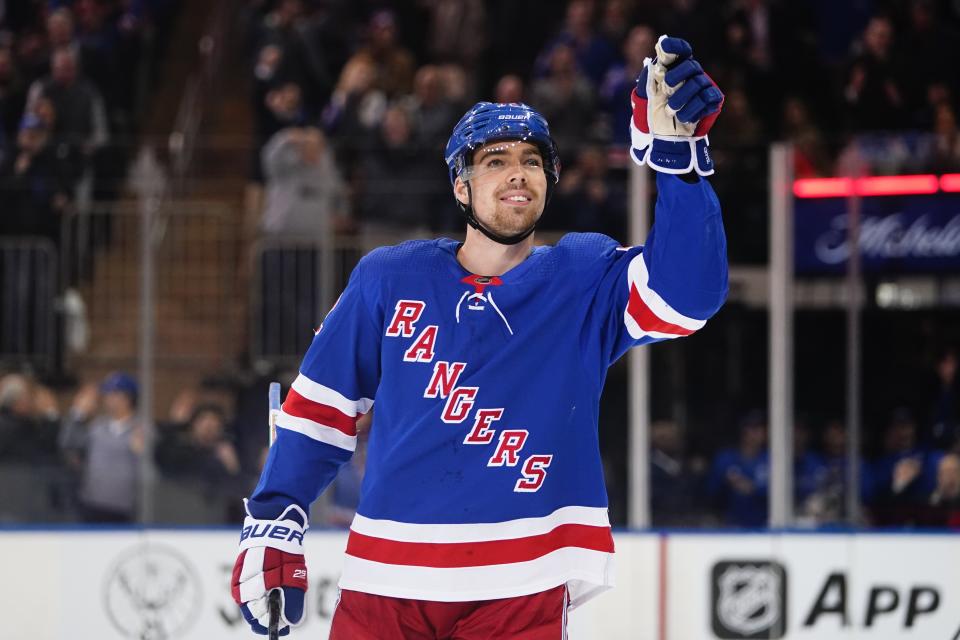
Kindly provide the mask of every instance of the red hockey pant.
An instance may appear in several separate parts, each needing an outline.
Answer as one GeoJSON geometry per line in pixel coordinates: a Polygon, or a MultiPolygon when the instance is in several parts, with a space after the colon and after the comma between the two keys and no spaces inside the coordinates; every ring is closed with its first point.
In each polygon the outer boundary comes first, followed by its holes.
{"type": "Polygon", "coordinates": [[[388,597],[347,590],[342,591],[333,617],[330,640],[563,640],[566,636],[567,595],[565,586],[561,585],[547,591],[524,596],[492,600],[464,602],[440,602],[388,597]]]}

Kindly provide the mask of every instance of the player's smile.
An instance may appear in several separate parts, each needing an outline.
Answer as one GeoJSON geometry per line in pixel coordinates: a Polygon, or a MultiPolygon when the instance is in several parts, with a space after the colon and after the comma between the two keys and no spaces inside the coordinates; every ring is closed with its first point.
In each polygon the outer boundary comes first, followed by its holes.
{"type": "Polygon", "coordinates": [[[499,197],[499,201],[509,206],[519,207],[523,207],[528,205],[536,199],[530,190],[511,188],[499,197]]]}

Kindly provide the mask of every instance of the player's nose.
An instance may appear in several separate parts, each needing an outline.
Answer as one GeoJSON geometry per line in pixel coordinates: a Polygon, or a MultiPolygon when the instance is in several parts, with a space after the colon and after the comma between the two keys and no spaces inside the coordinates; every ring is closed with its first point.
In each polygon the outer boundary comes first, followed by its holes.
{"type": "Polygon", "coordinates": [[[519,164],[516,164],[512,166],[510,173],[508,177],[508,181],[512,184],[518,184],[516,183],[526,184],[527,178],[523,170],[519,164]]]}

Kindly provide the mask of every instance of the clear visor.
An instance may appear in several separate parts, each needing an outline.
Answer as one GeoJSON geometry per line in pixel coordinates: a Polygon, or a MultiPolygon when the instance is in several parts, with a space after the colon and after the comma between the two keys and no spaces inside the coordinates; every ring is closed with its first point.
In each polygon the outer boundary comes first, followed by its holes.
{"type": "Polygon", "coordinates": [[[462,170],[459,177],[465,182],[489,174],[520,170],[526,174],[533,175],[544,172],[544,161],[538,148],[531,143],[513,140],[483,146],[474,153],[473,163],[462,170]]]}

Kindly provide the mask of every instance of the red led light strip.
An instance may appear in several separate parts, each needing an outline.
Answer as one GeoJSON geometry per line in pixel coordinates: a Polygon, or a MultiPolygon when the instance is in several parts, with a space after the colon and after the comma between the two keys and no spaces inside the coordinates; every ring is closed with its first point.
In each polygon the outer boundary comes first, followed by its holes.
{"type": "Polygon", "coordinates": [[[960,174],[946,174],[939,177],[931,174],[921,174],[917,175],[877,176],[858,178],[816,178],[795,180],[793,184],[793,192],[796,198],[825,198],[848,197],[853,195],[868,196],[916,195],[933,194],[939,191],[948,192],[960,192],[960,174]]]}
{"type": "Polygon", "coordinates": [[[940,177],[940,189],[945,192],[960,192],[960,174],[945,174],[940,177]]]}

